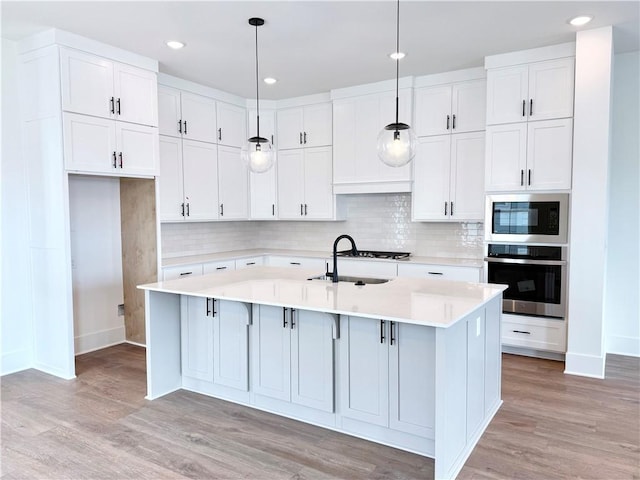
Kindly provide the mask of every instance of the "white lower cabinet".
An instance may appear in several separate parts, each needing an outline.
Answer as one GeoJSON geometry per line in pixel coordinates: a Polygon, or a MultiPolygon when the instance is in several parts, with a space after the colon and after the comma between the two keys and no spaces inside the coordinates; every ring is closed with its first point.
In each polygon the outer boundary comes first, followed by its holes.
{"type": "Polygon", "coordinates": [[[225,261],[209,262],[203,264],[203,274],[219,273],[222,272],[236,269],[235,262],[234,260],[223,260],[225,261]]]}
{"type": "Polygon", "coordinates": [[[344,417],[419,436],[433,438],[435,407],[435,329],[420,326],[344,315],[341,319],[340,360],[340,412],[344,417]]]}
{"type": "Polygon", "coordinates": [[[522,347],[537,350],[561,353],[566,353],[566,322],[562,319],[547,318],[508,314],[503,314],[502,319],[502,344],[515,347],[522,347]]]}
{"type": "Polygon", "coordinates": [[[170,267],[165,267],[162,269],[163,275],[163,280],[165,281],[192,276],[199,276],[203,274],[203,268],[202,264],[193,264],[191,265],[182,265],[170,267]]]}
{"type": "Polygon", "coordinates": [[[181,296],[181,332],[182,376],[242,391],[248,391],[248,340],[249,308],[245,303],[190,296],[181,296]]]}
{"type": "Polygon", "coordinates": [[[240,149],[238,148],[223,146],[218,146],[218,166],[219,217],[220,220],[234,220],[247,219],[249,216],[249,173],[246,164],[241,160],[240,149]]]}
{"type": "Polygon", "coordinates": [[[265,264],[265,257],[261,256],[257,257],[252,257],[240,259],[235,260],[235,269],[249,268],[257,266],[261,266],[265,264]]]}
{"type": "Polygon", "coordinates": [[[398,277],[430,278],[456,281],[481,282],[481,267],[454,266],[444,265],[422,264],[398,264],[398,277]]]}
{"type": "Polygon", "coordinates": [[[333,314],[262,305],[255,305],[251,340],[252,390],[255,394],[327,412],[334,412],[333,326],[334,322],[333,314]]]}
{"type": "Polygon", "coordinates": [[[306,257],[298,257],[276,256],[272,255],[267,258],[266,264],[270,266],[285,267],[296,267],[308,269],[314,269],[318,271],[318,274],[323,274],[326,270],[328,261],[326,259],[306,257]]]}

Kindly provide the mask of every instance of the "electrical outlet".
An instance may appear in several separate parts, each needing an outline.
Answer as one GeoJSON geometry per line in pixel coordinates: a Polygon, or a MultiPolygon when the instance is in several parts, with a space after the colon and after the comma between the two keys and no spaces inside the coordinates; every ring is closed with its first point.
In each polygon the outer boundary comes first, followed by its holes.
{"type": "Polygon", "coordinates": [[[125,309],[124,304],[119,304],[117,308],[118,308],[118,316],[124,316],[125,314],[125,309]]]}
{"type": "Polygon", "coordinates": [[[476,322],[476,336],[480,336],[481,332],[481,317],[477,317],[476,322]]]}

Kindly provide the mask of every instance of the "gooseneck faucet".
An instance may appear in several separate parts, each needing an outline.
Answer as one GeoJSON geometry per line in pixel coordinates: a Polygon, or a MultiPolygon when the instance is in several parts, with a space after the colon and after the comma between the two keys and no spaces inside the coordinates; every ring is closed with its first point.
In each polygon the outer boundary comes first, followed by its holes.
{"type": "Polygon", "coordinates": [[[333,283],[338,283],[337,253],[337,247],[340,240],[345,239],[349,240],[351,244],[352,254],[353,256],[357,256],[358,252],[356,247],[355,242],[351,236],[345,234],[338,236],[334,242],[333,247],[333,271],[331,274],[333,283]]]}

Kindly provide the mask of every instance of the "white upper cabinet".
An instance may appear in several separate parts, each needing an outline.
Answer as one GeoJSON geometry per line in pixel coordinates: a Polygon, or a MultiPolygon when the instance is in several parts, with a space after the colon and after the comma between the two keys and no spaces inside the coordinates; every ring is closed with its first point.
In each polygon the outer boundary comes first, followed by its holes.
{"type": "MultiPolygon", "coordinates": [[[[277,174],[278,164],[277,159],[274,165],[268,172],[261,173],[249,173],[250,209],[250,218],[258,220],[274,220],[278,218],[277,199],[277,174]]],[[[274,144],[275,140],[275,110],[266,109],[260,111],[260,136],[272,142],[273,154],[277,156],[276,148],[274,144]]],[[[248,137],[253,137],[257,135],[256,124],[256,110],[251,108],[248,112],[248,128],[249,132],[248,137]]]]}
{"type": "Polygon", "coordinates": [[[62,99],[62,107],[64,111],[72,112],[152,126],[158,126],[157,94],[157,80],[154,72],[116,62],[91,54],[65,48],[60,48],[62,99]]]}
{"type": "MultiPolygon", "coordinates": [[[[377,153],[377,138],[380,131],[388,124],[395,121],[395,92],[386,92],[334,100],[333,105],[334,126],[333,143],[334,166],[333,180],[336,193],[368,193],[410,191],[411,165],[396,168],[388,166],[381,162],[377,153]]],[[[399,95],[399,121],[412,125],[412,98],[410,89],[401,89],[399,95]]]]}
{"type": "Polygon", "coordinates": [[[159,131],[160,135],[165,135],[177,137],[181,136],[182,129],[181,114],[181,92],[176,89],[160,85],[158,88],[158,101],[159,123],[159,131]]]}
{"type": "Polygon", "coordinates": [[[240,149],[231,147],[218,146],[218,186],[220,208],[219,215],[219,220],[230,220],[247,219],[249,214],[248,201],[248,170],[240,155],[240,149]]]}
{"type": "Polygon", "coordinates": [[[332,145],[332,107],[331,103],[321,103],[323,104],[309,105],[301,107],[282,109],[277,112],[277,140],[279,150],[323,146],[332,145]]]}
{"type": "Polygon", "coordinates": [[[122,122],[116,122],[109,119],[64,112],[63,117],[64,147],[65,168],[70,171],[122,176],[152,176],[157,174],[159,154],[157,128],[122,122]]]}
{"type": "MultiPolygon", "coordinates": [[[[276,147],[275,144],[277,140],[276,137],[276,112],[272,109],[260,109],[260,136],[267,139],[271,143],[274,151],[276,147]]],[[[248,138],[257,136],[257,109],[249,109],[247,114],[248,138]]]]}
{"type": "Polygon", "coordinates": [[[489,69],[487,75],[487,115],[486,120],[489,125],[572,117],[573,113],[574,79],[574,57],[537,62],[525,65],[489,69]]]}
{"type": "Polygon", "coordinates": [[[481,79],[448,85],[422,88],[416,90],[415,104],[416,108],[415,126],[417,136],[423,136],[440,135],[450,133],[459,133],[484,130],[486,113],[486,81],[481,79]]]}
{"type": "Polygon", "coordinates": [[[241,148],[247,140],[246,127],[246,111],[244,108],[229,104],[218,102],[216,110],[217,114],[217,142],[222,145],[241,148]]]}
{"type": "Polygon", "coordinates": [[[218,134],[216,123],[216,103],[214,99],[200,95],[184,92],[174,88],[163,86],[158,86],[159,134],[212,143],[217,143],[218,134]]]}

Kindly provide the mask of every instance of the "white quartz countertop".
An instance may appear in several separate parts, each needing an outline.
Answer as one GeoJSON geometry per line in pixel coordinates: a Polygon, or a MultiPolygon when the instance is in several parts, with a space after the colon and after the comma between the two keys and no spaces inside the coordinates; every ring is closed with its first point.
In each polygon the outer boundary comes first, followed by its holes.
{"type": "MultiPolygon", "coordinates": [[[[251,249],[249,250],[240,250],[198,255],[181,256],[166,258],[162,258],[162,267],[168,267],[186,265],[219,261],[224,260],[232,260],[267,255],[318,258],[332,258],[332,251],[326,251],[291,250],[277,249],[251,249]]],[[[413,264],[423,264],[457,266],[475,267],[479,268],[483,266],[483,259],[469,259],[444,257],[416,256],[412,256],[405,260],[396,260],[367,258],[362,260],[370,261],[389,262],[413,264]]],[[[340,257],[347,259],[350,257],[340,257]]]]}
{"type": "Polygon", "coordinates": [[[277,267],[260,266],[249,269],[244,269],[194,277],[190,277],[144,285],[137,287],[145,290],[203,297],[332,313],[446,328],[454,324],[469,313],[503,292],[507,286],[498,285],[411,278],[395,278],[386,283],[361,286],[348,282],[333,283],[325,280],[308,280],[310,276],[318,275],[317,271],[277,267]]]}

